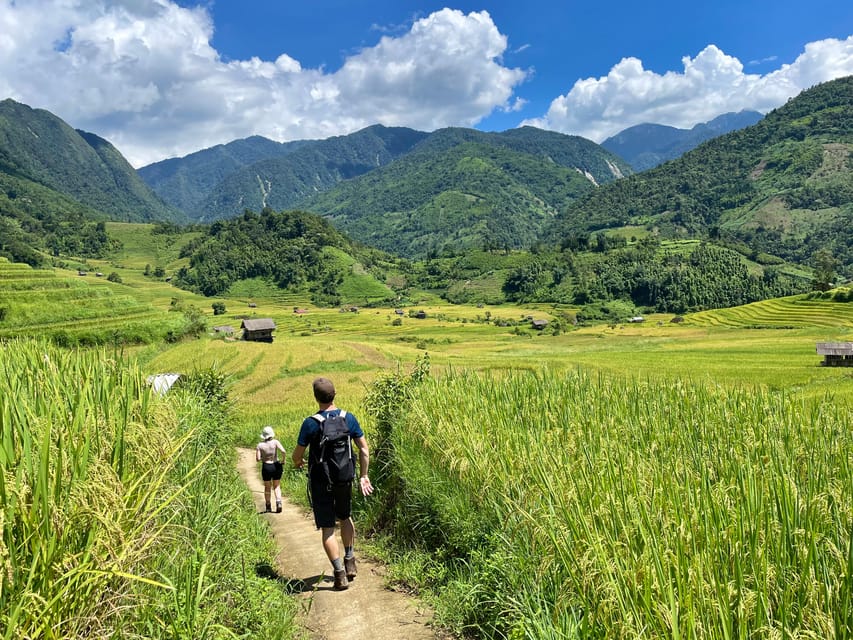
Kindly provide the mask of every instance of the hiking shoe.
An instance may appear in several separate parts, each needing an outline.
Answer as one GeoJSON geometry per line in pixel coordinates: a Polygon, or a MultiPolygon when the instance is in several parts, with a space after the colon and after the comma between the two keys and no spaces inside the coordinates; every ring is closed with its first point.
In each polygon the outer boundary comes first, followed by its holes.
{"type": "Polygon", "coordinates": [[[338,570],[334,570],[334,590],[346,590],[349,586],[345,568],[338,570]]]}
{"type": "Polygon", "coordinates": [[[277,501],[276,504],[276,513],[281,513],[282,511],[282,503],[281,501],[277,501]]]}
{"type": "Polygon", "coordinates": [[[350,557],[344,557],[344,564],[346,576],[350,581],[355,578],[357,574],[357,567],[356,560],[354,556],[350,557]]]}
{"type": "Polygon", "coordinates": [[[270,513],[272,512],[271,505],[270,503],[266,503],[265,508],[265,512],[270,513]]]}

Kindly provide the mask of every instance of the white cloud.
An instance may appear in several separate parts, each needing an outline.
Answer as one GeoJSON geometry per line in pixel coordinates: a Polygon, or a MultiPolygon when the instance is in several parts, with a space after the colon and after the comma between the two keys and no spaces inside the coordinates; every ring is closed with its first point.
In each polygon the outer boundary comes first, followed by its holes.
{"type": "Polygon", "coordinates": [[[613,67],[606,77],[579,79],[569,92],[553,100],[545,116],[524,122],[531,125],[586,137],[598,142],[630,126],[643,123],[655,123],[684,128],[709,120],[723,113],[747,109],[766,112],[780,105],[803,90],[818,83],[853,74],[853,35],[845,40],[830,39],[809,43],[795,61],[765,75],[744,73],[743,66],[737,58],[727,55],[714,45],[709,45],[694,58],[683,57],[683,71],[660,74],[645,69],[638,58],[625,58],[613,67]]]}
{"type": "Polygon", "coordinates": [[[0,0],[0,96],[49,110],[73,125],[109,139],[136,166],[174,155],[182,155],[211,145],[255,134],[281,140],[324,137],[347,133],[377,122],[429,130],[444,126],[472,126],[495,110],[513,108],[513,89],[526,78],[526,71],[503,66],[501,58],[508,44],[486,11],[468,13],[445,9],[413,22],[409,31],[397,37],[383,36],[377,45],[350,55],[339,70],[330,74],[321,69],[304,69],[299,61],[283,52],[274,62],[257,59],[225,61],[211,45],[214,26],[205,8],[183,9],[169,0],[0,0]]]}

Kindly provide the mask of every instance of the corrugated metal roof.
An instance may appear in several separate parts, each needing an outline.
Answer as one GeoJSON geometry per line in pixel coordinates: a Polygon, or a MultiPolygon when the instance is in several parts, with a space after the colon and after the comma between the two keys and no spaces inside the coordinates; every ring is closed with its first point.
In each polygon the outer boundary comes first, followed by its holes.
{"type": "Polygon", "coordinates": [[[266,330],[271,330],[276,328],[274,321],[270,318],[260,318],[256,319],[247,319],[242,321],[241,328],[251,331],[266,330]]]}
{"type": "Polygon", "coordinates": [[[846,356],[853,355],[853,342],[831,342],[826,343],[816,343],[816,350],[819,355],[823,355],[846,356]]]}

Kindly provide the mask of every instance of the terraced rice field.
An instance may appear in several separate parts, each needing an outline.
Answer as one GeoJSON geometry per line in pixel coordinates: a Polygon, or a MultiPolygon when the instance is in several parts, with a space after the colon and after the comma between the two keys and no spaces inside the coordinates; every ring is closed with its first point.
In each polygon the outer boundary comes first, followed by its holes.
{"type": "Polygon", "coordinates": [[[705,311],[691,314],[688,319],[691,325],[758,328],[844,327],[853,324],[853,303],[848,302],[844,303],[815,299],[809,299],[801,295],[762,301],[739,307],[705,311]]]}
{"type": "Polygon", "coordinates": [[[141,342],[161,338],[171,331],[178,331],[185,320],[181,314],[169,314],[141,301],[131,293],[122,293],[121,285],[103,286],[94,287],[82,280],[59,276],[53,270],[36,270],[26,265],[0,260],[0,330],[0,339],[39,335],[45,335],[66,343],[141,342]]]}

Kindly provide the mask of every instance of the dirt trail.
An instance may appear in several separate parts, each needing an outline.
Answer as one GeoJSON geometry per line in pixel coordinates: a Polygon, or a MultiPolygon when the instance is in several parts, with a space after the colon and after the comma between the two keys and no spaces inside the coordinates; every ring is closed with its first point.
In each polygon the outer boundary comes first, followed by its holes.
{"type": "MultiPolygon", "coordinates": [[[[299,507],[285,500],[282,513],[260,514],[269,521],[272,535],[279,549],[275,569],[304,599],[301,621],[313,640],[417,640],[442,638],[428,625],[431,613],[406,595],[384,589],[383,567],[358,554],[358,540],[356,540],[356,554],[358,558],[358,575],[346,591],[334,591],[331,576],[331,567],[321,546],[321,536],[314,526],[312,518],[299,507]]],[[[259,513],[264,511],[263,484],[256,464],[254,450],[238,449],[238,469],[251,491],[259,513]]]]}

